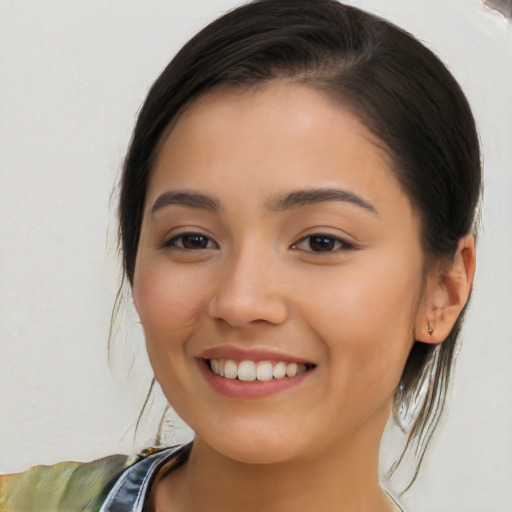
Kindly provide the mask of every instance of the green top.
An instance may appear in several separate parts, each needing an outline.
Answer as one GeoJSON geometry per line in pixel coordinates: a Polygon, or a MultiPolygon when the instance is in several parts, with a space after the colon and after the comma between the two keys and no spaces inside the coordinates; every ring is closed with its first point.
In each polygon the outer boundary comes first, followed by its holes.
{"type": "Polygon", "coordinates": [[[97,512],[111,488],[121,473],[137,459],[123,455],[114,455],[87,463],[65,462],[50,466],[37,466],[19,474],[4,475],[0,476],[0,512],[81,512],[86,511],[97,512]]]}

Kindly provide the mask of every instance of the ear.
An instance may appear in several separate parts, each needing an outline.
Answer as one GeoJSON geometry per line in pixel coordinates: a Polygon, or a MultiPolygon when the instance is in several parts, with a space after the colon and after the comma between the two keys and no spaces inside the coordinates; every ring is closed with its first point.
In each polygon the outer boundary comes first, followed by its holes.
{"type": "Polygon", "coordinates": [[[467,235],[460,240],[454,256],[452,260],[441,265],[432,270],[426,279],[424,295],[416,317],[415,328],[415,340],[427,343],[437,344],[442,342],[446,339],[465,305],[469,299],[472,287],[476,264],[476,253],[474,235],[467,235]]]}

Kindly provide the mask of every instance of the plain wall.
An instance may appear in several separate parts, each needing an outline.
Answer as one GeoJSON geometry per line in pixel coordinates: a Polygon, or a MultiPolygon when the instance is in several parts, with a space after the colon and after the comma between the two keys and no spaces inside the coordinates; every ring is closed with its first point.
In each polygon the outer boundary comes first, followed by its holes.
{"type": "MultiPolygon", "coordinates": [[[[117,283],[113,212],[109,199],[126,148],[135,116],[151,83],[182,44],[209,20],[239,3],[233,0],[60,1],[0,1],[0,472],[20,471],[31,465],[66,460],[88,460],[113,453],[128,453],[151,441],[162,404],[155,402],[134,443],[134,428],[151,378],[139,325],[129,307],[124,319],[126,327],[114,335],[110,370],[107,354],[108,332],[117,283]]],[[[448,65],[467,93],[479,126],[485,161],[485,196],[477,275],[448,414],[433,444],[417,483],[403,501],[409,512],[503,512],[512,510],[512,351],[510,319],[512,308],[512,172],[512,25],[483,7],[480,0],[355,0],[348,3],[373,11],[409,30],[431,47],[448,65]]],[[[178,421],[172,442],[185,439],[191,435],[178,421]]]]}

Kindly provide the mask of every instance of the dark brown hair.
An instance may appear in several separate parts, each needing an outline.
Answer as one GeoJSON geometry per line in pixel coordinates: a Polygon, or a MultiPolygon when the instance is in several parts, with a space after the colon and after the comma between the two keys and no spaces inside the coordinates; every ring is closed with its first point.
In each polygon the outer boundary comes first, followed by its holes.
{"type": "MultiPolygon", "coordinates": [[[[124,269],[128,280],[132,284],[146,191],[159,146],[169,126],[191,101],[217,87],[246,88],[276,79],[309,85],[328,94],[333,100],[354,112],[381,143],[389,155],[394,173],[422,218],[424,254],[435,259],[453,258],[459,240],[473,229],[481,186],[479,142],[469,105],[457,82],[439,59],[411,35],[388,22],[361,10],[330,0],[259,0],[232,10],[203,29],[183,47],[152,86],[138,117],[122,175],[119,209],[120,231],[124,269]]],[[[427,395],[419,404],[416,417],[408,428],[407,448],[419,454],[414,481],[426,447],[438,422],[444,406],[463,311],[446,340],[436,349],[433,345],[416,342],[411,351],[395,396],[394,412],[396,419],[417,400],[419,392],[427,395]]]]}

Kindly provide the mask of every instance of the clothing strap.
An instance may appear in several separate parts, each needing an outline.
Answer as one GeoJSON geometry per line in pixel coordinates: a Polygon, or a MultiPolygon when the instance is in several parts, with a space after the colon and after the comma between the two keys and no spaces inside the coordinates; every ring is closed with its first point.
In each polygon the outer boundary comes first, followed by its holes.
{"type": "Polygon", "coordinates": [[[166,465],[166,471],[177,467],[186,461],[190,452],[191,444],[170,447],[147,456],[134,464],[129,468],[123,472],[107,496],[99,512],[144,512],[146,503],[149,497],[151,485],[156,475],[163,466],[166,465]]]}

